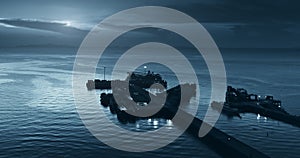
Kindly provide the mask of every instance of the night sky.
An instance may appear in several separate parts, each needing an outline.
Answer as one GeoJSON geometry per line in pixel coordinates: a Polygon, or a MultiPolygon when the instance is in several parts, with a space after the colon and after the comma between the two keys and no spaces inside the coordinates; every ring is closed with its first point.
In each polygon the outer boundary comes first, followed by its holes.
{"type": "MultiPolygon", "coordinates": [[[[199,21],[208,30],[215,40],[219,47],[224,48],[299,48],[300,38],[300,2],[296,0],[285,1],[283,0],[251,0],[253,1],[240,0],[236,1],[232,0],[195,0],[185,1],[159,0],[155,1],[137,0],[126,1],[120,0],[103,1],[99,0],[81,1],[66,0],[62,1],[54,0],[50,1],[32,0],[25,1],[3,0],[0,4],[0,48],[35,47],[72,47],[77,48],[89,30],[103,19],[122,10],[140,6],[163,6],[173,8],[188,14],[199,21]]],[[[156,38],[161,38],[161,36],[168,36],[165,34],[161,34],[156,38]]]]}

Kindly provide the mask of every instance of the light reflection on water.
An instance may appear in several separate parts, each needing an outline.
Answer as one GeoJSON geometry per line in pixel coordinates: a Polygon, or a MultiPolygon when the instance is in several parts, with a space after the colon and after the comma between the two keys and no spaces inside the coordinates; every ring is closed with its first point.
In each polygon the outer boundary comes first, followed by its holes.
{"type": "MultiPolygon", "coordinates": [[[[108,157],[151,157],[155,156],[168,157],[219,157],[204,145],[186,134],[180,137],[168,146],[158,150],[141,154],[137,153],[129,153],[113,149],[101,143],[89,133],[82,123],[76,111],[73,100],[71,81],[71,74],[73,58],[63,58],[59,56],[36,57],[32,55],[29,60],[19,61],[21,57],[12,55],[9,63],[1,62],[0,64],[1,73],[0,78],[1,91],[0,114],[0,127],[1,131],[0,140],[0,151],[5,157],[22,156],[56,156],[62,154],[67,157],[78,156],[88,157],[95,155],[101,155],[108,157]],[[14,58],[19,59],[14,62],[14,58]]],[[[263,152],[273,157],[295,157],[299,156],[300,138],[299,128],[269,119],[259,118],[255,115],[249,114],[242,114],[242,119],[237,118],[229,119],[225,116],[221,116],[216,126],[220,129],[263,152]]],[[[288,79],[289,76],[285,76],[286,83],[277,84],[274,80],[275,85],[265,85],[272,83],[272,79],[277,80],[277,78],[265,76],[268,79],[259,79],[252,77],[250,72],[240,73],[239,69],[243,69],[243,64],[232,61],[227,68],[229,79],[229,83],[238,86],[251,90],[255,94],[259,89],[261,93],[274,93],[273,95],[285,98],[281,92],[284,91],[284,95],[291,96],[295,95],[300,89],[283,89],[287,86],[291,84],[299,86],[299,82],[291,82],[294,78],[288,79]],[[238,79],[232,76],[241,76],[238,79]]],[[[125,128],[142,132],[149,130],[154,130],[165,124],[171,130],[175,128],[170,120],[143,120],[139,121],[135,124],[123,126],[117,120],[116,116],[110,115],[109,110],[99,105],[99,109],[106,111],[108,117],[117,124],[125,128]]],[[[210,96],[204,92],[209,92],[209,87],[205,86],[206,79],[205,74],[199,73],[204,84],[200,85],[201,91],[200,105],[197,116],[203,119],[210,96]]],[[[299,102],[297,98],[293,100],[289,100],[289,104],[284,105],[289,112],[300,114],[298,107],[292,107],[299,102]],[[296,109],[293,111],[288,109],[296,109]]],[[[107,132],[109,138],[114,139],[114,134],[105,129],[105,123],[103,126],[103,132],[107,132]]],[[[279,72],[285,70],[281,66],[279,72]]],[[[266,67],[272,69],[269,63],[266,67]]],[[[257,75],[265,72],[256,72],[257,75]]],[[[87,107],[89,103],[87,100],[87,107]]]]}

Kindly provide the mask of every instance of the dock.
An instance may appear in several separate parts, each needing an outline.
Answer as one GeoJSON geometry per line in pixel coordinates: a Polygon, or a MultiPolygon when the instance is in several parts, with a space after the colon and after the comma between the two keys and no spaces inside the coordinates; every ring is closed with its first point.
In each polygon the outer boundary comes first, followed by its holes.
{"type": "MultiPolygon", "coordinates": [[[[137,120],[153,118],[156,118],[172,120],[175,115],[179,114],[180,121],[173,120],[173,124],[180,129],[180,128],[197,139],[205,144],[221,156],[227,158],[237,157],[242,158],[268,158],[269,156],[246,144],[220,130],[184,111],[179,106],[182,100],[184,105],[189,105],[190,100],[196,93],[196,85],[188,83],[175,86],[175,87],[165,90],[167,88],[167,82],[158,74],[149,71],[145,74],[141,74],[129,73],[128,78],[122,81],[91,80],[90,79],[86,85],[88,90],[99,89],[112,89],[112,93],[102,93],[100,99],[102,106],[110,109],[111,114],[116,115],[119,122],[124,124],[131,123],[136,123],[137,120]],[[162,85],[165,89],[157,93],[153,94],[149,92],[149,88],[156,83],[162,85]],[[135,115],[143,109],[150,110],[155,109],[159,110],[148,116],[143,116],[135,115]],[[199,135],[200,127],[204,126],[211,129],[205,136],[201,137],[199,135]],[[186,130],[183,122],[191,122],[183,120],[193,120],[186,130]],[[124,105],[118,105],[114,97],[120,97],[118,100],[124,105]],[[162,96],[166,96],[164,102],[160,102],[162,96]],[[112,82],[118,86],[111,87],[112,82]],[[182,97],[182,91],[184,92],[182,97]],[[130,92],[128,94],[124,92],[130,92]]],[[[231,87],[227,87],[229,91],[226,94],[226,103],[238,102],[242,99],[252,102],[257,100],[257,96],[252,94],[248,95],[247,92],[242,89],[235,89],[231,87]],[[240,97],[236,98],[236,92],[240,97]]],[[[269,97],[268,101],[277,106],[277,110],[282,111],[275,116],[282,117],[282,115],[287,114],[281,107],[280,109],[281,102],[269,97]]],[[[267,116],[274,114],[267,111],[263,112],[249,106],[243,106],[243,111],[258,112],[267,116]]],[[[228,113],[235,116],[237,111],[229,109],[238,104],[232,104],[226,108],[228,113]]],[[[288,118],[283,116],[284,121],[288,122],[288,118]]],[[[220,110],[223,108],[216,108],[220,110]]],[[[242,111],[240,108],[238,112],[242,111]]],[[[268,104],[264,104],[266,107],[268,104]]]]}
{"type": "MultiPolygon", "coordinates": [[[[198,137],[199,130],[202,124],[208,127],[210,125],[204,122],[200,118],[195,118],[190,114],[184,111],[177,107],[181,99],[178,99],[178,95],[180,95],[180,86],[169,89],[167,93],[168,97],[165,104],[160,111],[156,114],[150,117],[144,118],[140,118],[129,114],[124,111],[119,109],[118,105],[115,104],[112,93],[107,94],[103,93],[101,95],[101,103],[103,100],[103,106],[110,108],[112,114],[116,114],[118,119],[122,123],[135,123],[139,119],[157,118],[170,119],[174,117],[177,112],[180,112],[182,120],[189,118],[193,120],[189,127],[187,128],[186,132],[205,144],[210,148],[223,157],[230,158],[234,157],[257,158],[267,158],[270,157],[252,147],[244,143],[214,127],[211,127],[211,131],[203,137],[198,137]]],[[[140,95],[136,96],[140,101],[144,100],[140,98],[147,98],[149,97],[141,97],[141,95],[152,95],[141,88],[135,87],[135,89],[138,89],[140,95]],[[140,92],[143,91],[143,93],[140,92]]],[[[173,124],[180,129],[181,125],[175,122],[174,120],[173,124]]],[[[192,85],[187,85],[182,87],[196,88],[192,85]]],[[[145,101],[150,101],[147,99],[145,99],[145,101]]],[[[123,98],[127,98],[126,96],[123,98]]]]}

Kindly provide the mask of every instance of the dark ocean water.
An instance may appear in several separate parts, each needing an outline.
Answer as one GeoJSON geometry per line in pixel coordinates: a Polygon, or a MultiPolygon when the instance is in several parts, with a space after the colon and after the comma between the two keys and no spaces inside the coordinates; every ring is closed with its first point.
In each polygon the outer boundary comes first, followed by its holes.
{"type": "MultiPolygon", "coordinates": [[[[186,133],[167,146],[154,151],[143,153],[131,153],[114,149],[97,140],[84,126],[75,108],[72,87],[72,71],[75,55],[60,55],[14,54],[2,53],[0,59],[0,157],[75,157],[151,157],[220,157],[215,152],[186,133]]],[[[289,112],[296,115],[300,115],[300,57],[294,53],[284,53],[275,55],[255,53],[251,55],[228,53],[224,57],[228,80],[228,84],[248,89],[252,93],[273,95],[278,99],[282,100],[284,108],[289,112]]],[[[280,122],[251,114],[243,114],[242,119],[236,118],[230,119],[222,115],[217,122],[216,127],[272,157],[299,157],[300,151],[300,135],[299,128],[280,122]]],[[[200,87],[202,92],[197,117],[202,118],[208,106],[210,88],[207,70],[198,70],[197,74],[201,81],[200,87]]],[[[155,130],[158,126],[151,121],[141,121],[138,125],[122,125],[115,121],[120,126],[134,130],[139,129],[143,130],[148,129],[155,130]]],[[[114,60],[114,56],[103,57],[105,62],[99,65],[99,69],[104,65],[108,67],[108,72],[111,66],[110,60],[114,60]]],[[[172,74],[162,72],[171,85],[176,83],[172,79],[172,74]]],[[[107,136],[114,140],[115,134],[108,132],[107,136]]],[[[114,121],[115,116],[110,115],[107,109],[102,108],[114,121]]],[[[154,65],[151,70],[159,72],[154,65]]],[[[199,61],[199,67],[204,66],[199,61]]],[[[158,120],[159,126],[163,121],[158,120]]],[[[102,78],[100,72],[97,77],[102,78]]],[[[177,127],[170,125],[170,129],[177,127]]],[[[191,56],[191,60],[196,59],[191,56]]]]}

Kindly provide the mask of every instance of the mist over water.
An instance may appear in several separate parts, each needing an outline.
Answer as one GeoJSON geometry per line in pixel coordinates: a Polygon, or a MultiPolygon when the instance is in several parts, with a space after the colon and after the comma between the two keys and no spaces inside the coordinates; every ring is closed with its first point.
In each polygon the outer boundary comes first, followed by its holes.
{"type": "MultiPolygon", "coordinates": [[[[72,72],[75,55],[59,54],[55,55],[45,54],[41,55],[33,54],[15,54],[0,54],[0,95],[0,157],[39,157],[43,156],[58,157],[93,157],[97,156],[106,157],[212,157],[219,157],[216,153],[197,140],[187,134],[183,134],[176,141],[161,149],[155,151],[143,153],[132,153],[116,150],[104,144],[91,135],[81,121],[75,108],[72,87],[72,72]]],[[[249,92],[263,95],[272,94],[274,98],[282,100],[284,108],[291,114],[300,115],[300,103],[298,99],[300,95],[300,57],[294,52],[286,54],[258,53],[252,53],[251,56],[239,53],[227,53],[223,54],[227,75],[228,84],[237,87],[245,88],[249,92]]],[[[264,117],[258,118],[253,114],[242,114],[242,119],[236,118],[229,119],[222,114],[217,123],[216,127],[247,144],[263,152],[272,157],[299,157],[300,139],[299,128],[264,117]]],[[[201,96],[197,117],[203,118],[208,107],[210,95],[210,78],[204,62],[196,60],[195,56],[188,56],[194,67],[199,67],[196,72],[200,81],[201,96]]],[[[112,121],[123,128],[136,131],[154,130],[167,123],[162,120],[146,120],[140,121],[136,124],[122,125],[117,121],[116,116],[111,115],[108,109],[103,108],[99,102],[99,110],[104,110],[112,121]]],[[[161,74],[169,82],[169,88],[176,85],[174,74],[161,69],[157,66],[148,65],[148,69],[161,74]]],[[[102,66],[106,66],[108,71],[110,71],[117,56],[104,56],[103,61],[98,66],[96,77],[102,79],[102,66]]],[[[110,133],[105,129],[107,125],[103,124],[103,132],[107,132],[107,137],[114,139],[114,133],[110,133]]],[[[169,123],[170,130],[175,127],[169,123]]]]}

